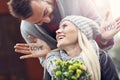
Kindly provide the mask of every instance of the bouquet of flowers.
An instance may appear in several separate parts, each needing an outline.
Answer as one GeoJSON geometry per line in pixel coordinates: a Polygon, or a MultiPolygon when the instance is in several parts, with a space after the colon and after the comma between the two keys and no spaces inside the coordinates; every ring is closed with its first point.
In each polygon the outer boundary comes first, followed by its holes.
{"type": "Polygon", "coordinates": [[[79,60],[64,61],[60,60],[57,60],[55,61],[56,69],[53,70],[54,78],[53,76],[53,80],[55,78],[57,80],[90,80],[90,76],[88,72],[87,71],[87,66],[84,65],[83,61],[79,60]]]}

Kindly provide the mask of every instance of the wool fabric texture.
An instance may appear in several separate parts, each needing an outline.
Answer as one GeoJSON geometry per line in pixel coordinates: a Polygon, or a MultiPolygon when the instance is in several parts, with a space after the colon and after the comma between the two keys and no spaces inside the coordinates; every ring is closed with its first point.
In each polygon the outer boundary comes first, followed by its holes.
{"type": "Polygon", "coordinates": [[[70,15],[71,16],[66,16],[66,17],[62,19],[60,23],[61,23],[66,20],[72,22],[75,26],[79,28],[81,32],[82,32],[86,35],[89,40],[91,39],[95,39],[97,35],[101,34],[100,33],[98,24],[94,21],[88,18],[82,16],[70,15]]]}

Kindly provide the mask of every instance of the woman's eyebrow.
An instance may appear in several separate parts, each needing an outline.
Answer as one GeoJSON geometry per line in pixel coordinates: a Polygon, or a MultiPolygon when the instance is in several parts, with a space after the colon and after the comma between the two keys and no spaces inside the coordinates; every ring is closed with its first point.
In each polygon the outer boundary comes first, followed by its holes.
{"type": "Polygon", "coordinates": [[[67,24],[65,23],[61,26],[67,26],[67,24]]]}

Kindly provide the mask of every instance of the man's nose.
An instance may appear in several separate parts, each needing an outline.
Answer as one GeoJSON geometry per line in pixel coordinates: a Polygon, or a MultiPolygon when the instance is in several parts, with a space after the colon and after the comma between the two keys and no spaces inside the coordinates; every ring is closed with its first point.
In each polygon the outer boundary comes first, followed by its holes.
{"type": "Polygon", "coordinates": [[[43,20],[44,23],[50,23],[51,21],[50,17],[45,17],[43,20]]]}

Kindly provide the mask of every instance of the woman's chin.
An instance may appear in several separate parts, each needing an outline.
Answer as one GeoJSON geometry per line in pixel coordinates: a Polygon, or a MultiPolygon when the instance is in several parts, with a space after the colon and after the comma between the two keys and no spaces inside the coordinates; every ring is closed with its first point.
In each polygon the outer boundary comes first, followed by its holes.
{"type": "Polygon", "coordinates": [[[57,44],[57,47],[60,48],[62,47],[62,44],[57,44]]]}
{"type": "Polygon", "coordinates": [[[57,47],[60,48],[60,46],[61,45],[57,44],[57,47]]]}

